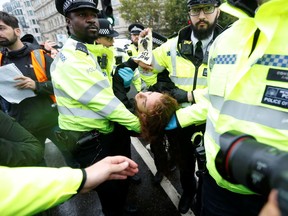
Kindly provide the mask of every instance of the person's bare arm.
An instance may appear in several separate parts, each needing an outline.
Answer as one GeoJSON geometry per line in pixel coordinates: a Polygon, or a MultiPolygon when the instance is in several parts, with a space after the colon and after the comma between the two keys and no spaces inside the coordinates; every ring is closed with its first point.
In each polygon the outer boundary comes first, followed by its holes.
{"type": "Polygon", "coordinates": [[[107,157],[89,167],[88,166],[85,170],[86,174],[86,180],[83,187],[80,191],[80,193],[84,193],[89,191],[93,189],[102,183],[107,180],[118,179],[125,179],[129,176],[131,176],[135,175],[138,171],[138,166],[135,162],[128,158],[123,156],[114,156],[112,157],[107,157]]]}

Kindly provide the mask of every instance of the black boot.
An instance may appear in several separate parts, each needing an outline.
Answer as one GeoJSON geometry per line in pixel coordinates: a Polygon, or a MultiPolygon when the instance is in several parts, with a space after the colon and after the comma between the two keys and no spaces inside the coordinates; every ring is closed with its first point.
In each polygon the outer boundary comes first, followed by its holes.
{"type": "Polygon", "coordinates": [[[186,193],[184,191],[180,199],[178,207],[178,211],[182,214],[183,214],[187,213],[190,208],[192,203],[193,197],[192,197],[186,193]]]}

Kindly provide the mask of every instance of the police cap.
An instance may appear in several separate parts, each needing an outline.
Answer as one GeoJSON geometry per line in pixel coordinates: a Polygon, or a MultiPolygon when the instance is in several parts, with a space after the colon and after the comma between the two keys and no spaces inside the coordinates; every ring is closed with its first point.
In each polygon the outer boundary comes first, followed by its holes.
{"type": "Polygon", "coordinates": [[[55,0],[55,3],[57,11],[63,15],[66,16],[68,12],[74,11],[75,10],[85,8],[89,8],[94,9],[98,14],[97,4],[98,6],[98,0],[55,0]]]}
{"type": "Polygon", "coordinates": [[[196,6],[199,5],[211,4],[216,6],[220,6],[221,2],[221,0],[188,0],[187,2],[187,6],[190,7],[196,6]]]}
{"type": "Polygon", "coordinates": [[[144,30],[144,26],[138,23],[134,23],[130,25],[129,25],[128,29],[131,35],[132,34],[140,34],[141,31],[144,30]]]}
{"type": "Polygon", "coordinates": [[[112,25],[108,20],[103,18],[104,19],[98,19],[99,23],[99,36],[111,37],[115,37],[119,36],[119,33],[113,29],[112,25]]]}

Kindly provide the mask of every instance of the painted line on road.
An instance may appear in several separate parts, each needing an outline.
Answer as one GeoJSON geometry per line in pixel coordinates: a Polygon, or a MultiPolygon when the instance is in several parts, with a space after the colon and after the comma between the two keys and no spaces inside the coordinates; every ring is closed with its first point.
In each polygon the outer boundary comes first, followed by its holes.
{"type": "MultiPolygon", "coordinates": [[[[131,140],[132,144],[138,153],[151,171],[153,175],[155,175],[157,171],[157,170],[154,163],[154,159],[153,159],[148,151],[143,145],[139,139],[135,137],[131,137],[131,140]]],[[[180,195],[175,188],[171,183],[168,178],[164,177],[161,183],[160,183],[162,187],[172,202],[176,208],[178,208],[178,204],[180,199],[180,195]]],[[[185,214],[181,214],[184,216],[195,216],[193,212],[192,212],[190,208],[189,211],[185,214]]]]}

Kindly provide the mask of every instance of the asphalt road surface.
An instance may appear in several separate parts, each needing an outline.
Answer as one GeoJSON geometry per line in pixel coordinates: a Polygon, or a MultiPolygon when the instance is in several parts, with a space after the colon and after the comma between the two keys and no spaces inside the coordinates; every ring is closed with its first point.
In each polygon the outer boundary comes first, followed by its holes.
{"type": "MultiPolygon", "coordinates": [[[[160,185],[154,185],[152,179],[156,172],[156,170],[153,159],[153,155],[146,147],[147,143],[137,138],[132,137],[131,152],[132,150],[132,159],[138,163],[140,169],[139,174],[141,178],[141,184],[132,184],[129,191],[128,202],[136,205],[138,209],[137,216],[177,216],[181,215],[177,209],[181,193],[182,193],[179,180],[179,172],[176,168],[167,179],[165,176],[160,185]]],[[[100,203],[96,192],[94,191],[85,194],[77,194],[69,200],[64,203],[45,212],[41,215],[48,216],[103,216],[100,203]]],[[[64,160],[61,154],[55,145],[48,140],[46,144],[45,157],[48,166],[57,167],[65,166],[64,160]]],[[[193,212],[190,209],[186,214],[182,214],[188,216],[194,216],[193,212]]]]}

